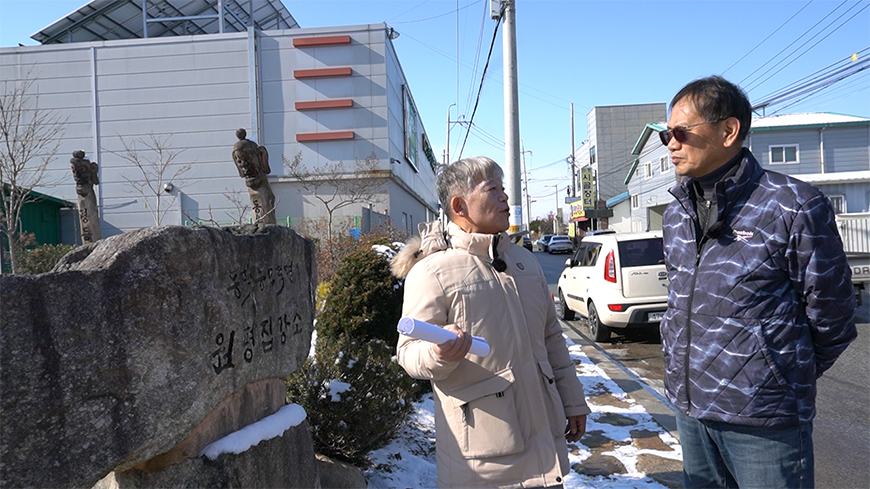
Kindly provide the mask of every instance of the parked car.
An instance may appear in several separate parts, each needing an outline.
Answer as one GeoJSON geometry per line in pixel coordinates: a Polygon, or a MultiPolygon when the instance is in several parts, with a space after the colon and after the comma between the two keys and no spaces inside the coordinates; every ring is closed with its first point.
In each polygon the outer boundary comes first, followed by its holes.
{"type": "Polygon", "coordinates": [[[566,236],[556,235],[551,238],[547,245],[548,252],[551,254],[560,253],[569,253],[573,252],[573,243],[570,237],[566,236]]]}
{"type": "Polygon", "coordinates": [[[664,263],[662,236],[661,231],[654,232],[602,234],[584,237],[575,253],[566,262],[566,266],[559,278],[557,291],[561,306],[561,317],[566,320],[573,320],[576,313],[587,318],[595,341],[609,341],[612,328],[642,327],[649,328],[658,327],[667,308],[668,275],[664,263]]]}
{"type": "Polygon", "coordinates": [[[536,245],[537,251],[544,251],[544,252],[548,251],[547,246],[548,241],[554,236],[552,235],[546,234],[548,235],[544,235],[536,241],[536,245]]]}
{"type": "Polygon", "coordinates": [[[533,245],[531,239],[527,236],[523,236],[523,241],[522,243],[523,247],[530,251],[533,251],[533,245]]]}

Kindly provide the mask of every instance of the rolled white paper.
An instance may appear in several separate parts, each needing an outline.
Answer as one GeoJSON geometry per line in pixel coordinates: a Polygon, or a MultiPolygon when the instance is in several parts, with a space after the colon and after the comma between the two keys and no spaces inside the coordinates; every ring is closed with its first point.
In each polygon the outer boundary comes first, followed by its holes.
{"type": "MultiPolygon", "coordinates": [[[[410,317],[402,317],[397,326],[397,330],[402,334],[414,338],[437,344],[442,344],[458,337],[455,333],[438,326],[410,317]]],[[[483,357],[487,356],[490,352],[490,347],[484,338],[472,336],[472,343],[469,353],[483,357]]]]}

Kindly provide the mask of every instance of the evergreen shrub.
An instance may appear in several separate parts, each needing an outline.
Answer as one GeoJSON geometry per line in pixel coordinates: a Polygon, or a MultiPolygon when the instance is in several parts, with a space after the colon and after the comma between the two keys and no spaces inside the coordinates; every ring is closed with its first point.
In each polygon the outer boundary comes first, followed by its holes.
{"type": "Polygon", "coordinates": [[[400,318],[403,296],[402,283],[390,274],[389,255],[397,250],[384,238],[364,237],[355,243],[354,249],[345,249],[346,254],[329,284],[318,287],[318,309],[314,355],[296,372],[287,379],[288,401],[299,404],[307,411],[316,452],[357,465],[367,465],[367,453],[388,444],[403,426],[421,393],[421,383],[407,375],[395,360],[395,348],[398,337],[396,326],[400,318]],[[335,391],[340,386],[349,388],[340,392],[335,391]]]}
{"type": "Polygon", "coordinates": [[[62,257],[75,248],[73,245],[55,244],[44,244],[30,248],[26,248],[19,251],[17,255],[17,263],[18,273],[32,275],[49,272],[62,257]]]}
{"type": "Polygon", "coordinates": [[[377,245],[381,250],[398,251],[395,247],[386,243],[385,238],[373,241],[363,240],[358,248],[343,259],[330,284],[323,309],[318,318],[318,338],[324,340],[328,338],[333,339],[345,334],[357,340],[380,339],[394,346],[398,339],[397,324],[401,316],[403,297],[403,289],[402,282],[391,275],[388,258],[372,248],[377,245]]]}
{"type": "Polygon", "coordinates": [[[301,405],[306,410],[316,452],[360,466],[368,466],[367,453],[384,446],[397,435],[411,413],[418,389],[418,383],[407,375],[394,359],[395,346],[378,339],[367,341],[358,341],[342,334],[337,340],[327,342],[319,339],[315,347],[315,357],[310,359],[287,380],[288,400],[301,405]]]}

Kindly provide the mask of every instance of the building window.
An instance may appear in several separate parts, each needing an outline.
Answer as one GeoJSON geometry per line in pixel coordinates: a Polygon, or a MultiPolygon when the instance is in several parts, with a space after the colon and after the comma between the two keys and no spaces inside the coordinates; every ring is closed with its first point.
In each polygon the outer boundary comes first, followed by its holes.
{"type": "Polygon", "coordinates": [[[639,196],[637,195],[632,195],[631,198],[631,205],[632,209],[638,209],[639,207],[639,196]]]}
{"type": "Polygon", "coordinates": [[[771,164],[784,164],[799,163],[799,145],[781,145],[779,146],[770,146],[770,160],[771,164]]]}
{"type": "Polygon", "coordinates": [[[592,146],[589,151],[590,159],[589,157],[590,165],[595,164],[596,160],[596,150],[595,146],[592,146]]]}
{"type": "Polygon", "coordinates": [[[827,195],[834,209],[835,214],[842,214],[847,212],[846,200],[844,195],[827,195]]]}
{"type": "Polygon", "coordinates": [[[670,168],[670,159],[668,155],[665,155],[660,157],[660,168],[662,173],[663,173],[667,172],[670,168]]]}
{"type": "Polygon", "coordinates": [[[644,164],[644,178],[647,179],[651,178],[653,174],[653,167],[652,162],[648,162],[644,164]]]}

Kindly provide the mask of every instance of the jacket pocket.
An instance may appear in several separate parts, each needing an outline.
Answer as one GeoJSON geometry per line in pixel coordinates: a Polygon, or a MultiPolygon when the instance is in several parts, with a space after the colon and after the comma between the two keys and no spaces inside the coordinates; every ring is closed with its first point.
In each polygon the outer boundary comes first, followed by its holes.
{"type": "Polygon", "coordinates": [[[516,408],[514,377],[511,369],[506,369],[483,381],[445,391],[453,400],[453,411],[448,418],[448,422],[457,442],[461,455],[466,459],[494,457],[519,453],[524,449],[525,441],[522,435],[516,408]]]}
{"type": "Polygon", "coordinates": [[[543,383],[548,394],[546,397],[545,402],[549,408],[549,422],[552,433],[556,437],[563,437],[565,434],[567,419],[561,397],[558,391],[554,374],[551,365],[546,361],[539,360],[537,361],[543,383]]]}

